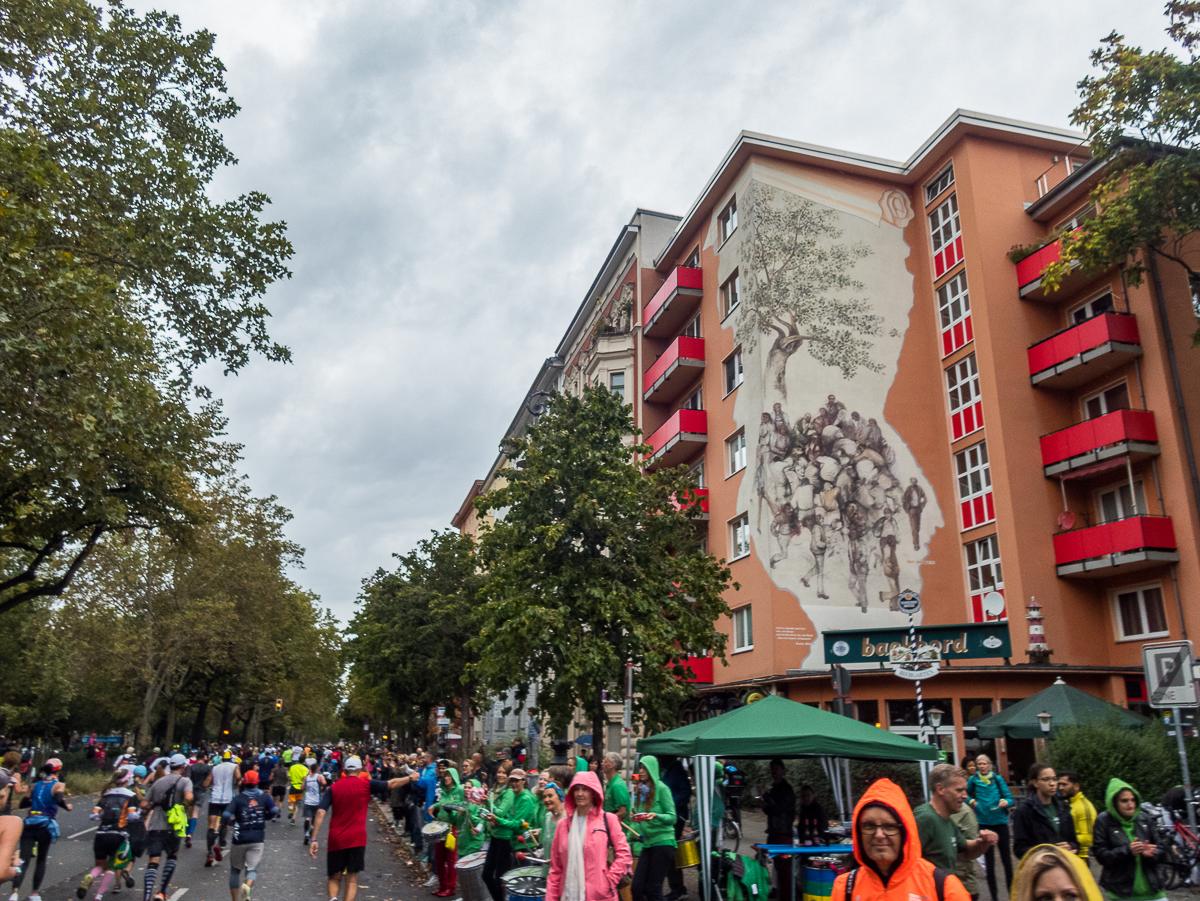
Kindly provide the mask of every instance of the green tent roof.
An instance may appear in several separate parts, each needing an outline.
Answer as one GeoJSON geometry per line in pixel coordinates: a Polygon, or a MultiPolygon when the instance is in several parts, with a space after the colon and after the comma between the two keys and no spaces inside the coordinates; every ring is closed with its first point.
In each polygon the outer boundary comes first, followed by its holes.
{"type": "Polygon", "coordinates": [[[776,696],[768,696],[757,702],[722,715],[639,740],[637,748],[640,754],[755,758],[790,757],[838,757],[903,761],[936,760],[938,752],[930,746],[871,725],[776,696]]]}
{"type": "Polygon", "coordinates": [[[980,738],[997,738],[1004,737],[1025,739],[1046,737],[1036,715],[1045,712],[1051,714],[1051,734],[1058,727],[1077,724],[1087,721],[1103,721],[1115,714],[1118,725],[1132,728],[1146,724],[1149,720],[1140,715],[1069,686],[1060,678],[1047,688],[997,713],[975,721],[980,738]]]}

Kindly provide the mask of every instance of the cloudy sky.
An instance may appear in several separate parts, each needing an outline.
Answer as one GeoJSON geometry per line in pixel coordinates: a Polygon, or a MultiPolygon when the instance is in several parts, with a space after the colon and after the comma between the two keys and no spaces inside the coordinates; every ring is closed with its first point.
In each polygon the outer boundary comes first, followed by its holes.
{"type": "Polygon", "coordinates": [[[296,514],[289,534],[307,548],[307,566],[296,576],[342,618],[352,615],[361,580],[431,531],[447,527],[473,481],[487,473],[501,437],[544,358],[550,356],[619,230],[637,206],[683,214],[742,128],[902,160],[958,107],[1065,127],[1092,49],[1114,28],[1147,48],[1166,44],[1159,4],[1124,0],[967,2],[809,0],[608,2],[564,0],[135,0],[180,14],[186,28],[212,30],[242,114],[225,131],[241,165],[220,177],[218,192],[266,191],[296,247],[292,279],[269,290],[273,337],[293,348],[293,365],[255,363],[234,378],[209,377],[232,419],[231,437],[245,444],[245,469],[258,493],[275,495],[296,514]]]}

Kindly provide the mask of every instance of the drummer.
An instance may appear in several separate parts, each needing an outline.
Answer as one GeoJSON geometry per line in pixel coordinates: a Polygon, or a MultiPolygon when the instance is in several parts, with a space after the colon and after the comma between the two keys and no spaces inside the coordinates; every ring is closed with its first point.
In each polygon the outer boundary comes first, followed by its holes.
{"type": "Polygon", "coordinates": [[[491,809],[480,811],[489,826],[490,842],[484,866],[483,879],[494,901],[505,901],[506,890],[501,877],[514,865],[514,846],[523,850],[533,845],[532,839],[527,843],[524,837],[531,825],[539,820],[538,811],[542,809],[536,797],[528,789],[525,771],[519,768],[513,768],[508,775],[507,787],[499,793],[493,801],[491,809]]]}
{"type": "Polygon", "coordinates": [[[440,887],[432,893],[439,897],[452,897],[456,895],[457,878],[456,863],[460,853],[465,854],[459,847],[458,834],[471,832],[469,828],[462,829],[462,819],[465,814],[466,800],[457,770],[452,767],[440,769],[442,790],[438,800],[429,808],[437,820],[447,825],[450,830],[444,841],[440,841],[434,848],[434,870],[440,887]]]}

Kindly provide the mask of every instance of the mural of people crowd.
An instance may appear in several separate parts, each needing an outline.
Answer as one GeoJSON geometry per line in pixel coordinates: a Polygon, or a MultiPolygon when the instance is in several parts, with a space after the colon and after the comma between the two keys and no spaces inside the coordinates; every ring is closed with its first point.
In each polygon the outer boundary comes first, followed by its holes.
{"type": "Polygon", "coordinates": [[[887,587],[878,591],[878,602],[895,611],[900,590],[899,542],[910,539],[914,550],[920,550],[921,515],[927,496],[914,477],[905,486],[895,473],[896,457],[876,419],[863,417],[830,394],[823,406],[792,423],[780,402],[761,414],[755,458],[755,493],[757,497],[757,533],[762,534],[764,507],[770,518],[767,530],[771,538],[771,569],[798,552],[812,559],[800,581],[805,589],[815,590],[817,601],[828,601],[827,568],[845,573],[854,601],[865,614],[871,603],[867,582],[873,571],[882,575],[887,587]]]}

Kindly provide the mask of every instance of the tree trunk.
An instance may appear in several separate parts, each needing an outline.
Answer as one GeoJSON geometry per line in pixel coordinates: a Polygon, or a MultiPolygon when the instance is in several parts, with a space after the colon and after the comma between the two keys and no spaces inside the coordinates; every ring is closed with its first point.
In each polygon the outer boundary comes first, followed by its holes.
{"type": "Polygon", "coordinates": [[[163,749],[169,749],[173,746],[176,714],[176,706],[175,697],[173,696],[167,701],[168,705],[164,739],[162,745],[163,749]]]}
{"type": "Polygon", "coordinates": [[[598,766],[604,752],[605,735],[608,723],[606,713],[604,709],[603,694],[601,694],[600,700],[592,719],[592,728],[593,748],[592,759],[598,766]]]}
{"type": "Polygon", "coordinates": [[[768,353],[766,366],[767,390],[769,394],[773,390],[782,402],[787,400],[786,375],[786,368],[789,360],[801,347],[805,339],[796,333],[789,332],[787,336],[779,335],[773,343],[768,353]]]}
{"type": "Polygon", "coordinates": [[[190,742],[193,747],[199,746],[203,741],[205,737],[205,724],[209,703],[208,691],[206,690],[201,699],[197,711],[195,721],[192,726],[190,742]]]}
{"type": "Polygon", "coordinates": [[[218,742],[225,745],[229,740],[229,732],[232,722],[232,699],[230,695],[226,695],[222,707],[220,724],[218,732],[218,742]]]}

